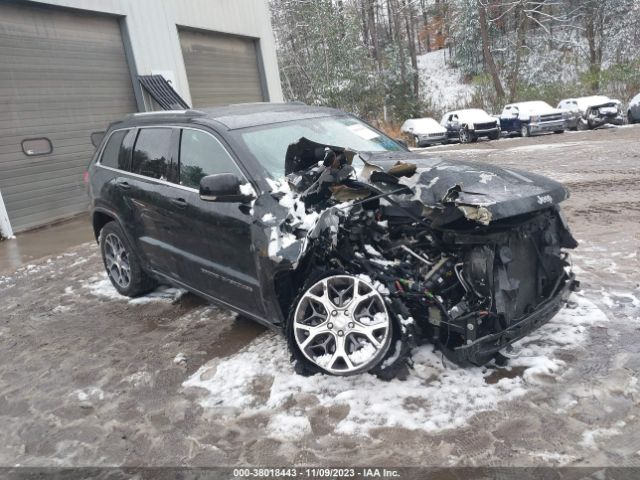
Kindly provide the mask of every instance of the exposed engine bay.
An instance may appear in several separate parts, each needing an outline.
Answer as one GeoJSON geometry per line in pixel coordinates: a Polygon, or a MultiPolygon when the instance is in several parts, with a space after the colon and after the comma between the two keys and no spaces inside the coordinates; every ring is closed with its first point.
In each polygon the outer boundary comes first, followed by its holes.
{"type": "MultiPolygon", "coordinates": [[[[288,148],[285,163],[287,184],[274,184],[273,195],[288,212],[287,220],[272,227],[268,254],[291,279],[289,285],[300,286],[317,271],[334,271],[358,275],[380,291],[398,329],[394,344],[384,365],[391,370],[409,357],[412,346],[429,341],[456,363],[481,365],[495,357],[498,352],[548,321],[561,307],[569,292],[576,287],[567,250],[577,246],[557,205],[569,195],[561,184],[537,175],[469,162],[453,162],[430,158],[419,158],[410,152],[358,153],[341,147],[317,144],[303,137],[288,148]]],[[[295,304],[295,298],[279,291],[283,311],[295,304]]],[[[327,348],[325,339],[324,356],[334,354],[337,347],[327,348]]],[[[351,351],[361,348],[356,341],[351,351]]]]}

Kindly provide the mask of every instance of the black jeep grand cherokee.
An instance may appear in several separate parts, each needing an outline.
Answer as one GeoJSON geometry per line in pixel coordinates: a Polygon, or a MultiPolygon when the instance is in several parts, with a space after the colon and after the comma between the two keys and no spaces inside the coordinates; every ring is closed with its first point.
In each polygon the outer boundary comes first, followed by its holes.
{"type": "Polygon", "coordinates": [[[529,172],[501,169],[490,165],[412,154],[403,146],[353,116],[337,110],[285,104],[247,104],[207,110],[135,114],[110,126],[88,169],[93,224],[110,280],[121,295],[136,296],[152,290],[158,282],[176,285],[284,333],[299,373],[324,372],[341,375],[370,371],[389,377],[405,366],[412,347],[417,341],[430,340],[448,357],[462,364],[482,364],[554,316],[575,284],[565,250],[576,246],[557,205],[569,196],[563,185],[529,172]]]}

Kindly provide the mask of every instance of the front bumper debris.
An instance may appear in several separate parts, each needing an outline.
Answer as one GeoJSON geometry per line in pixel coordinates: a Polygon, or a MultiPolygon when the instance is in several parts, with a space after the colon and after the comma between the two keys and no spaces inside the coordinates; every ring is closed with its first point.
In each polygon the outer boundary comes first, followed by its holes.
{"type": "Polygon", "coordinates": [[[469,344],[458,347],[453,350],[444,349],[445,356],[455,362],[464,365],[483,365],[493,358],[496,353],[521,339],[550,321],[559,311],[567,300],[571,292],[576,290],[580,284],[575,280],[575,275],[572,273],[562,288],[550,299],[541,305],[537,309],[503,331],[490,335],[485,336],[469,344]]]}

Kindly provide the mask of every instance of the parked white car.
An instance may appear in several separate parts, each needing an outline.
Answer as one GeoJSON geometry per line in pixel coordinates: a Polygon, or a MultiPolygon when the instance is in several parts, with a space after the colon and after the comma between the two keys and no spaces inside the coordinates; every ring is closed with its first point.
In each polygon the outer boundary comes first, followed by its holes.
{"type": "Polygon", "coordinates": [[[564,99],[559,102],[558,108],[564,111],[567,115],[567,128],[583,130],[596,128],[607,123],[616,125],[620,125],[624,123],[624,116],[622,112],[621,101],[601,95],[595,95],[575,98],[564,99]]]}
{"type": "Polygon", "coordinates": [[[492,140],[497,140],[500,136],[500,127],[497,119],[491,116],[483,110],[479,109],[465,109],[448,112],[442,117],[440,124],[447,130],[447,135],[450,140],[458,140],[462,143],[476,142],[479,137],[486,137],[492,140]]]}
{"type": "Polygon", "coordinates": [[[543,101],[528,101],[509,104],[505,106],[500,116],[500,126],[502,131],[510,134],[514,133],[519,134],[524,137],[537,133],[546,132],[563,133],[565,129],[565,124],[566,116],[562,111],[551,106],[543,101]]]}
{"type": "Polygon", "coordinates": [[[409,119],[404,122],[401,128],[402,132],[412,137],[416,147],[424,147],[439,143],[447,142],[447,130],[443,127],[433,118],[417,118],[415,119],[409,119]]]}

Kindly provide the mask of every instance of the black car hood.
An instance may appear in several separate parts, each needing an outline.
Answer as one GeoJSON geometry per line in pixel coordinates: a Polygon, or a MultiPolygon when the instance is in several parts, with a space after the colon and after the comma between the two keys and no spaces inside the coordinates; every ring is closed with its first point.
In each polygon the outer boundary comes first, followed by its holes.
{"type": "Polygon", "coordinates": [[[562,184],[542,176],[515,169],[502,168],[486,163],[421,156],[411,152],[382,152],[380,153],[363,153],[359,155],[365,162],[387,171],[398,162],[414,164],[418,167],[416,173],[408,178],[400,178],[400,183],[411,187],[414,191],[413,199],[422,202],[425,206],[439,213],[439,223],[447,223],[462,216],[486,225],[492,221],[524,214],[543,209],[561,202],[569,197],[569,192],[562,184]]]}

